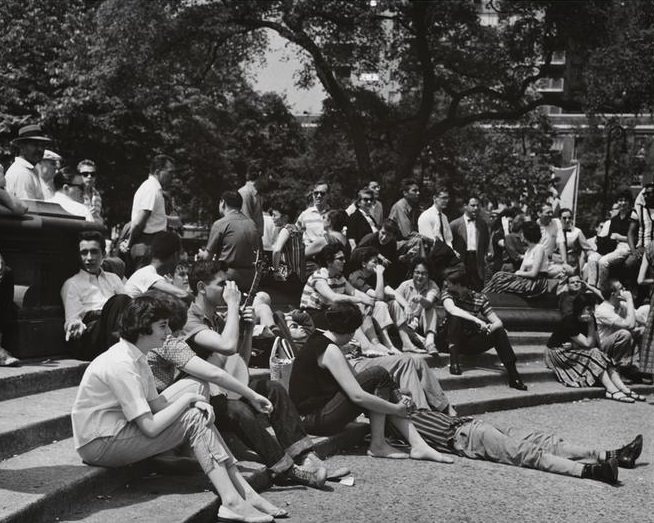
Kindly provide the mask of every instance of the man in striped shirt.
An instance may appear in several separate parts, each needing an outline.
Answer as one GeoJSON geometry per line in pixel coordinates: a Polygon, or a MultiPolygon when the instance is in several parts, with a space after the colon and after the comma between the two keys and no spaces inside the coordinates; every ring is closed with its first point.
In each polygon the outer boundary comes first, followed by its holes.
{"type": "Polygon", "coordinates": [[[303,240],[306,247],[324,235],[323,217],[329,210],[328,198],[329,194],[329,186],[327,182],[321,181],[315,185],[312,193],[313,205],[304,210],[299,216],[296,223],[299,229],[303,231],[303,240]]]}
{"type": "Polygon", "coordinates": [[[632,442],[618,449],[602,451],[567,442],[556,435],[532,430],[513,427],[497,427],[482,420],[469,417],[454,417],[441,412],[419,411],[411,415],[411,420],[423,439],[432,447],[441,452],[452,453],[472,459],[480,459],[576,477],[596,480],[612,484],[617,483],[618,477],[618,467],[634,469],[636,460],[641,455],[643,440],[640,434],[632,442]],[[590,464],[579,463],[578,460],[594,461],[590,464]]]}

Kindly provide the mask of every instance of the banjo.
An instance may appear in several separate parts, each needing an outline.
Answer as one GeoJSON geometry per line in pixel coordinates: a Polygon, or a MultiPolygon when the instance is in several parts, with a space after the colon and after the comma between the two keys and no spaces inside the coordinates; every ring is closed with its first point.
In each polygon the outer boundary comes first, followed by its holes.
{"type": "MultiPolygon", "coordinates": [[[[249,385],[249,374],[248,367],[243,358],[239,353],[228,356],[214,352],[205,360],[221,368],[245,386],[249,385]]],[[[243,303],[241,308],[251,307],[253,302],[261,281],[268,269],[268,262],[261,256],[261,252],[258,248],[255,263],[255,274],[252,283],[243,303]]],[[[224,394],[230,399],[240,399],[240,395],[232,391],[227,390],[211,382],[209,385],[211,396],[224,394]]],[[[253,322],[249,322],[244,324],[241,334],[242,337],[251,337],[254,326],[253,322]]]]}

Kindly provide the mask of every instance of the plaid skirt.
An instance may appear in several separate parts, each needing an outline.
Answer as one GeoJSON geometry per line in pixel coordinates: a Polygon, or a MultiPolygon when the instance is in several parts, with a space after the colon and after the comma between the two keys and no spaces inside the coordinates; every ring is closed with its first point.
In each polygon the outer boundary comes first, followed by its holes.
{"type": "Polygon", "coordinates": [[[601,376],[609,367],[614,365],[614,362],[605,354],[596,348],[588,349],[572,348],[566,349],[559,347],[554,348],[547,348],[545,352],[545,362],[546,366],[554,371],[558,380],[565,385],[571,387],[587,387],[594,386],[601,376]]]}

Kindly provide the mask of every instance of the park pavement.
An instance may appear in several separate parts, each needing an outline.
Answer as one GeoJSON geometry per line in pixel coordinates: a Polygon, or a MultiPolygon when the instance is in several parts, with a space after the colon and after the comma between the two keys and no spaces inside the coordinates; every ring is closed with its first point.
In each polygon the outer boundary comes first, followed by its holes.
{"type": "Polygon", "coordinates": [[[628,405],[606,400],[589,400],[566,404],[547,405],[486,414],[479,416],[490,422],[538,428],[557,433],[566,439],[606,449],[615,448],[629,441],[640,432],[645,438],[644,449],[637,468],[630,470],[620,469],[620,486],[613,486],[594,481],[561,476],[533,470],[456,457],[453,465],[437,464],[407,460],[387,460],[367,458],[361,448],[330,458],[335,465],[347,465],[352,469],[355,483],[352,487],[332,483],[333,493],[301,488],[274,488],[266,492],[266,498],[290,511],[292,521],[305,523],[318,522],[514,522],[622,522],[653,521],[652,494],[654,490],[654,403],[651,394],[647,403],[628,405]]]}

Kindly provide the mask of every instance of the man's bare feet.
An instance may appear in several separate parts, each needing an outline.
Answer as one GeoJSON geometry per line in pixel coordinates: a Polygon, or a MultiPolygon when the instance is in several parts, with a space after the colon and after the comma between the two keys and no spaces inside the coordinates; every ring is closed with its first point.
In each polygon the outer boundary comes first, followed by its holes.
{"type": "Polygon", "coordinates": [[[410,458],[418,460],[427,460],[442,463],[453,463],[454,459],[441,453],[430,447],[426,446],[422,448],[412,448],[410,452],[410,458]]]}
{"type": "Polygon", "coordinates": [[[391,459],[408,459],[410,455],[401,451],[390,445],[385,442],[383,444],[371,445],[366,454],[371,457],[391,459]]]}

